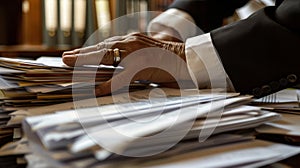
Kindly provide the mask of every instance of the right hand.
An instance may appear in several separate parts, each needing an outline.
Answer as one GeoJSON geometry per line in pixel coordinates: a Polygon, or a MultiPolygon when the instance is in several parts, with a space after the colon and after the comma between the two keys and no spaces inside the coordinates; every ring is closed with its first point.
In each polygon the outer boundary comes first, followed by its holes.
{"type": "Polygon", "coordinates": [[[177,31],[175,29],[171,28],[168,27],[160,24],[152,24],[152,29],[156,30],[157,29],[162,31],[156,32],[150,32],[150,36],[155,39],[164,41],[181,42],[183,41],[179,38],[181,37],[177,31]]]}
{"type": "Polygon", "coordinates": [[[63,62],[70,66],[92,65],[100,64],[112,65],[113,63],[114,53],[110,50],[117,48],[121,51],[121,60],[120,65],[125,68],[123,71],[115,75],[109,80],[95,87],[96,95],[105,95],[115,91],[129,84],[130,82],[142,80],[162,84],[177,83],[178,81],[191,81],[191,78],[189,74],[185,60],[185,44],[178,42],[170,42],[158,40],[148,36],[139,33],[135,33],[124,36],[115,37],[100,43],[97,45],[66,52],[63,55],[63,62]]]}
{"type": "Polygon", "coordinates": [[[167,41],[178,42],[182,42],[180,39],[176,38],[178,36],[171,36],[166,33],[162,32],[158,33],[156,33],[150,36],[153,38],[158,40],[167,41]]]}

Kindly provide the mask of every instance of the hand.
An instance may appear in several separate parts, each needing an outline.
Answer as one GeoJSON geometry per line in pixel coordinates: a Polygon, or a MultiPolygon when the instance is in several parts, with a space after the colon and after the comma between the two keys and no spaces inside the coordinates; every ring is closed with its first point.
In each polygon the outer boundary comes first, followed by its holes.
{"type": "Polygon", "coordinates": [[[151,24],[151,30],[149,30],[149,33],[152,38],[159,40],[165,41],[182,42],[182,41],[181,37],[177,31],[172,28],[159,24],[151,24]],[[160,30],[159,31],[155,31],[156,30],[160,30]],[[150,31],[153,30],[155,30],[154,31],[150,31]]]}
{"type": "Polygon", "coordinates": [[[175,36],[171,36],[166,33],[162,32],[158,33],[157,33],[151,36],[151,37],[155,39],[164,41],[177,42],[181,42],[183,41],[179,39],[174,37],[175,36]]]}
{"type": "Polygon", "coordinates": [[[113,49],[117,48],[121,51],[120,55],[121,57],[120,66],[124,67],[124,70],[120,73],[113,76],[110,80],[99,85],[95,88],[96,95],[105,95],[117,90],[134,81],[141,80],[145,80],[157,83],[171,83],[178,82],[178,80],[187,81],[191,80],[188,72],[185,60],[185,44],[176,42],[168,42],[155,39],[139,33],[135,33],[124,36],[117,36],[106,40],[96,45],[84,48],[76,49],[72,51],[64,52],[62,57],[64,63],[70,66],[93,65],[97,64],[114,65],[114,54],[113,49]]]}

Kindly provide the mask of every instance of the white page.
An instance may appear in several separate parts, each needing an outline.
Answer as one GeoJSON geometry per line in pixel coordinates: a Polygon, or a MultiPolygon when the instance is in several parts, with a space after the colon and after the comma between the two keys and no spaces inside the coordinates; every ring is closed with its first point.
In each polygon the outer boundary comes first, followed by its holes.
{"type": "MultiPolygon", "coordinates": [[[[281,103],[294,102],[298,102],[297,95],[297,90],[299,89],[295,89],[287,88],[289,89],[285,89],[275,93],[274,94],[275,98],[274,96],[275,101],[274,103],[281,103]]],[[[255,102],[259,102],[264,103],[264,98],[261,98],[254,101],[255,102]]],[[[271,104],[274,102],[272,102],[268,103],[271,104]]],[[[269,102],[265,102],[267,103],[269,102]]]]}
{"type": "MultiPolygon", "coordinates": [[[[174,125],[178,125],[185,122],[192,120],[209,112],[215,111],[227,105],[243,100],[246,100],[250,97],[238,97],[236,98],[232,98],[221,101],[216,101],[213,105],[209,103],[199,105],[196,109],[192,107],[181,108],[180,110],[175,110],[170,113],[164,114],[149,124],[140,124],[136,122],[125,124],[118,126],[114,127],[111,129],[100,130],[96,132],[88,134],[89,136],[93,136],[94,140],[98,140],[102,141],[105,139],[109,140],[105,142],[108,148],[121,153],[135,138],[140,138],[147,135],[163,130],[174,125]],[[121,136],[116,132],[120,132],[121,134],[127,136],[121,136]],[[117,135],[119,137],[113,137],[117,135]]],[[[71,151],[75,151],[82,147],[81,146],[82,142],[75,142],[72,146],[71,151]]]]}
{"type": "MultiPolygon", "coordinates": [[[[41,129],[58,125],[67,124],[73,122],[80,122],[85,127],[85,123],[91,124],[91,121],[97,125],[96,127],[102,127],[103,124],[106,124],[106,120],[111,118],[110,112],[117,112],[113,115],[113,119],[125,117],[133,117],[130,112],[128,116],[128,114],[125,113],[133,111],[133,113],[144,120],[150,115],[150,119],[154,117],[149,114],[153,113],[153,114],[160,111],[162,107],[166,110],[167,109],[172,110],[170,109],[181,108],[187,105],[197,104],[197,103],[201,102],[202,98],[191,96],[193,97],[180,97],[176,98],[176,97],[171,98],[164,103],[160,103],[156,104],[153,104],[153,107],[149,108],[149,104],[144,102],[137,102],[132,104],[127,108],[122,107],[120,108],[126,111],[119,111],[114,109],[119,105],[111,105],[102,107],[102,108],[98,107],[85,109],[81,109],[83,116],[79,118],[76,116],[80,113],[73,111],[60,112],[56,114],[48,115],[37,123],[32,125],[32,129],[36,131],[41,129]],[[105,115],[105,112],[108,112],[108,115],[105,115]],[[134,106],[134,109],[130,108],[132,106],[134,106]],[[98,115],[100,111],[102,115],[98,115]],[[135,114],[136,110],[137,114],[135,114]]],[[[51,148],[52,144],[54,144],[50,142],[53,140],[57,141],[63,139],[64,137],[76,134],[77,136],[76,130],[75,133],[69,132],[71,133],[65,134],[61,133],[61,135],[54,133],[52,134],[48,128],[47,130],[50,134],[46,133],[41,130],[38,134],[46,147],[51,148]]],[[[223,95],[219,96],[213,95],[205,96],[201,95],[204,99],[205,103],[207,100],[218,98],[223,98],[223,95]]],[[[130,125],[127,120],[117,125],[130,125]]],[[[192,109],[197,110],[194,106],[192,109]]],[[[170,116],[174,114],[172,114],[166,114],[170,116]]],[[[30,120],[27,121],[30,122],[30,120]]]]}
{"type": "Polygon", "coordinates": [[[286,114],[281,114],[282,117],[281,120],[276,121],[271,123],[268,123],[260,127],[259,127],[255,129],[260,133],[280,134],[285,135],[300,136],[300,115],[286,114]]]}
{"type": "Polygon", "coordinates": [[[165,110],[169,110],[199,103],[217,99],[221,99],[225,98],[226,94],[216,95],[203,95],[187,97],[175,97],[164,99],[162,103],[158,100],[155,102],[135,102],[128,104],[120,104],[110,105],[98,107],[85,108],[74,110],[62,111],[60,115],[54,115],[52,120],[46,120],[42,121],[32,129],[38,129],[42,128],[61,124],[66,123],[78,121],[83,122],[91,122],[100,121],[100,122],[104,119],[106,120],[111,119],[115,119],[121,117],[125,117],[119,114],[122,114],[126,116],[131,117],[133,116],[125,113],[132,113],[136,112],[138,116],[144,114],[154,113],[161,110],[162,107],[165,110]],[[57,116],[57,121],[55,118],[57,116]]]}
{"type": "MultiPolygon", "coordinates": [[[[14,88],[19,88],[19,85],[16,83],[12,82],[8,80],[3,79],[0,75],[0,89],[2,90],[14,88]]],[[[1,72],[1,68],[0,70],[1,72]]]]}
{"type": "MultiPolygon", "coordinates": [[[[182,155],[174,156],[170,158],[164,159],[157,161],[153,166],[145,164],[145,166],[154,168],[158,167],[163,168],[202,167],[233,167],[248,163],[262,161],[271,160],[273,161],[267,164],[281,160],[283,155],[289,153],[294,155],[300,152],[300,148],[292,146],[264,141],[256,140],[255,141],[225,145],[218,147],[214,148],[210,148],[200,151],[182,155]]],[[[261,166],[267,163],[259,165],[261,166]]],[[[143,166],[142,164],[138,166],[143,166]]]]}
{"type": "Polygon", "coordinates": [[[25,73],[25,71],[12,69],[8,68],[7,68],[0,66],[0,74],[20,74],[25,73]]]}
{"type": "Polygon", "coordinates": [[[64,64],[61,57],[53,57],[44,56],[40,57],[34,62],[39,63],[45,66],[52,67],[66,67],[68,66],[64,64]]]}

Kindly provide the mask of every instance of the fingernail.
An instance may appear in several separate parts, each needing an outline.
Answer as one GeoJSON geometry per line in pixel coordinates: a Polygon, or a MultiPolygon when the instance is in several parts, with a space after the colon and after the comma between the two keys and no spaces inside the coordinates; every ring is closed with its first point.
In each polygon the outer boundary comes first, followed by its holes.
{"type": "Polygon", "coordinates": [[[62,59],[64,63],[68,65],[72,65],[73,66],[75,64],[76,60],[76,56],[72,55],[67,55],[69,56],[64,56],[62,59]]]}

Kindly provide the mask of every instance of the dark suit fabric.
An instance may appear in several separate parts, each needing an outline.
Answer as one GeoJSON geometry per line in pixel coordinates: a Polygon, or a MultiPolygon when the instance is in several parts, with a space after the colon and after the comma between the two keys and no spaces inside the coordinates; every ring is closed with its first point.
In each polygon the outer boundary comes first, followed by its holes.
{"type": "MultiPolygon", "coordinates": [[[[234,23],[211,31],[212,41],[221,60],[226,72],[231,80],[237,92],[245,94],[252,94],[257,97],[261,97],[273,93],[277,91],[294,85],[300,82],[300,29],[299,25],[300,21],[300,0],[285,0],[281,3],[277,0],[277,6],[267,7],[250,16],[248,19],[240,21],[234,23]]],[[[185,10],[194,18],[195,13],[186,8],[185,10]]]]}
{"type": "Polygon", "coordinates": [[[213,43],[217,51],[225,69],[237,92],[253,94],[257,97],[260,97],[266,95],[296,84],[299,80],[300,74],[300,54],[299,50],[300,44],[300,37],[295,33],[276,22],[273,17],[276,9],[275,7],[268,7],[257,12],[247,19],[215,30],[211,32],[213,43]]]}
{"type": "Polygon", "coordinates": [[[199,28],[205,32],[208,32],[219,27],[223,25],[223,19],[233,14],[236,8],[238,8],[246,4],[249,0],[177,0],[172,4],[171,4],[170,8],[176,8],[184,11],[188,13],[192,16],[196,23],[199,28]]]}

